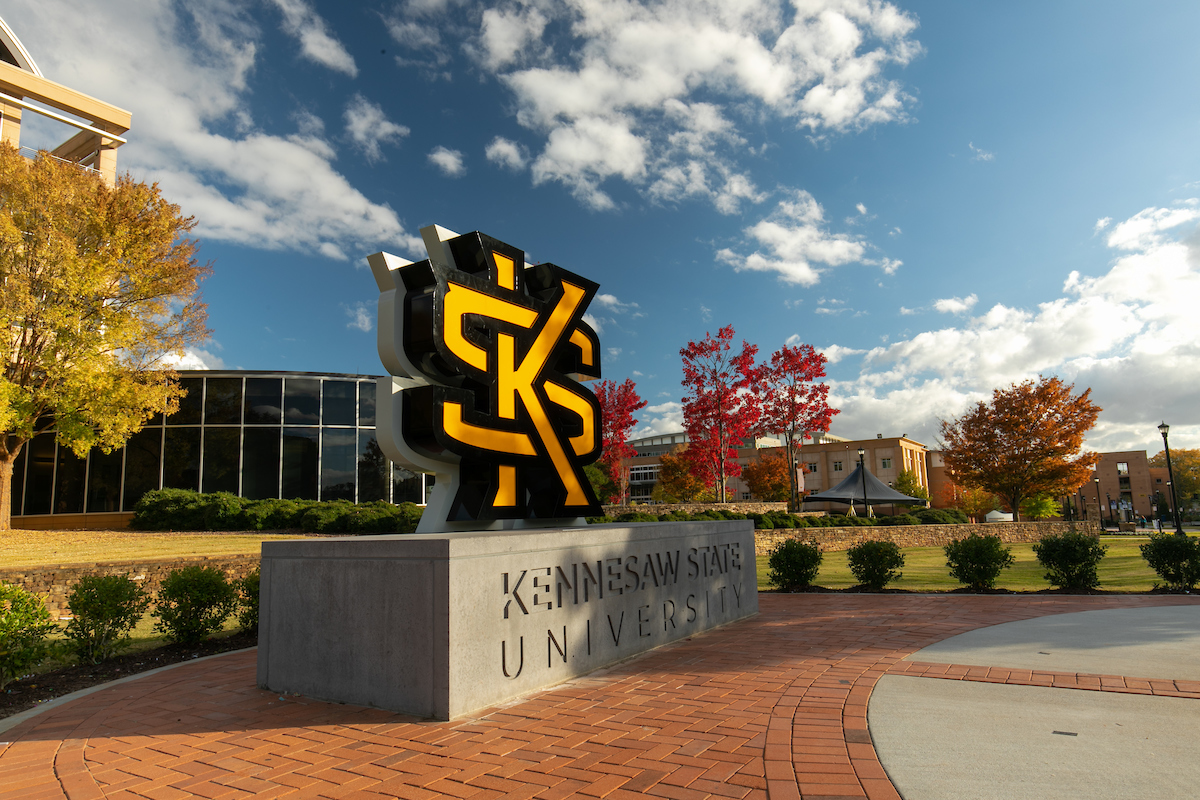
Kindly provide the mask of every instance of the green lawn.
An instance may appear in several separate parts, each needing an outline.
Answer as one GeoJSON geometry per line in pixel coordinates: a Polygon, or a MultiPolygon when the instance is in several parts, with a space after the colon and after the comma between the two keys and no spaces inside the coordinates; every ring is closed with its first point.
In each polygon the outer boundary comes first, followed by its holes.
{"type": "MultiPolygon", "coordinates": [[[[1148,541],[1147,537],[1113,536],[1100,538],[1109,549],[1099,566],[1100,589],[1127,591],[1148,591],[1160,580],[1142,558],[1138,546],[1148,541]]],[[[960,585],[950,576],[941,547],[902,548],[906,560],[902,578],[888,587],[916,591],[942,591],[956,588],[960,585]]],[[[1002,572],[996,587],[1026,592],[1051,588],[1043,576],[1045,571],[1037,561],[1030,544],[1011,544],[1011,549],[1016,561],[1013,567],[1002,572]]],[[[828,588],[846,588],[857,584],[849,570],[845,551],[825,552],[816,584],[828,588]]],[[[773,589],[768,580],[769,569],[766,556],[758,556],[758,589],[773,589]]]]}

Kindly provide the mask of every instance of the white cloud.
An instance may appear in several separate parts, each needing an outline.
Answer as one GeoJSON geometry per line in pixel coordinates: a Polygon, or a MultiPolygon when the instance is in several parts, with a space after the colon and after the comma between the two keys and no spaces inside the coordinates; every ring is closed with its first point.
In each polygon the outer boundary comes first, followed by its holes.
{"type": "Polygon", "coordinates": [[[885,258],[884,258],[878,263],[882,270],[887,275],[894,275],[899,268],[903,265],[903,261],[896,259],[885,258]]]}
{"type": "Polygon", "coordinates": [[[1108,227],[1108,226],[1112,221],[1112,217],[1107,216],[1097,220],[1094,226],[1094,233],[1098,233],[1108,227]]]}
{"type": "Polygon", "coordinates": [[[178,370],[218,370],[227,368],[224,361],[218,356],[208,350],[197,348],[188,348],[183,352],[168,355],[161,360],[164,366],[178,370]]]}
{"type": "Polygon", "coordinates": [[[590,313],[586,313],[582,316],[582,320],[590,326],[597,335],[600,335],[603,329],[603,324],[601,319],[596,317],[590,313]]]}
{"type": "Polygon", "coordinates": [[[427,156],[428,161],[437,167],[445,176],[455,178],[462,176],[466,173],[463,155],[460,151],[449,149],[443,146],[436,146],[427,156]]]}
{"type": "Polygon", "coordinates": [[[283,14],[283,27],[286,33],[299,39],[302,54],[310,60],[352,77],[356,77],[358,72],[354,59],[340,42],[329,33],[325,20],[318,15],[311,5],[303,0],[270,0],[283,14]]]}
{"type": "Polygon", "coordinates": [[[939,299],[934,302],[934,309],[939,312],[944,313],[962,314],[970,311],[977,304],[978,298],[974,293],[965,298],[955,297],[951,298],[939,299]]]}
{"type": "Polygon", "coordinates": [[[630,438],[640,438],[659,434],[679,432],[683,430],[683,415],[681,403],[673,401],[668,401],[660,404],[649,406],[641,412],[640,418],[641,425],[630,438]]]}
{"type": "Polygon", "coordinates": [[[499,136],[496,136],[485,150],[485,156],[490,162],[513,171],[522,171],[528,163],[528,156],[524,147],[517,143],[499,136]]]}
{"type": "MultiPolygon", "coordinates": [[[[849,348],[835,344],[833,344],[819,350],[831,365],[838,363],[848,356],[856,355],[860,355],[866,352],[865,350],[849,348]]],[[[789,337],[788,344],[794,344],[789,337]]]]}
{"type": "Polygon", "coordinates": [[[559,182],[589,208],[603,210],[617,207],[609,184],[625,183],[661,204],[702,198],[725,214],[765,199],[739,161],[756,153],[739,132],[741,126],[757,130],[763,118],[787,119],[816,139],[906,119],[910,99],[888,72],[912,62],[923,50],[914,37],[916,18],[881,0],[814,0],[790,5],[771,0],[637,3],[609,0],[554,3],[530,0],[410,2],[398,5],[385,21],[394,40],[419,57],[398,59],[441,77],[454,52],[450,43],[470,39],[464,49],[482,71],[495,77],[512,93],[517,122],[542,140],[532,160],[534,183],[559,182]]]}
{"type": "Polygon", "coordinates": [[[702,321],[707,322],[711,322],[713,318],[711,309],[703,305],[699,307],[700,316],[702,321]]]}
{"type": "Polygon", "coordinates": [[[370,201],[331,166],[336,154],[307,116],[297,132],[265,132],[255,121],[246,79],[254,67],[261,34],[239,5],[200,1],[180,6],[115,0],[90,7],[86,15],[64,0],[46,1],[7,9],[5,15],[52,79],[132,111],[134,122],[129,145],[120,149],[120,168],[143,180],[158,181],[165,195],[198,221],[195,235],[203,241],[226,241],[264,249],[320,252],[337,259],[384,247],[415,253],[423,252],[419,238],[407,232],[391,207],[370,201]],[[106,42],[137,42],[118,58],[109,58],[106,42]]]}
{"type": "Polygon", "coordinates": [[[737,271],[752,271],[773,272],[785,283],[811,287],[820,281],[821,265],[831,267],[864,260],[866,245],[858,239],[845,234],[834,234],[826,229],[823,209],[811,194],[803,190],[795,190],[788,198],[780,202],[772,213],[744,231],[748,239],[754,239],[762,249],[744,256],[729,248],[722,248],[715,253],[718,261],[731,265],[737,271]]]}
{"type": "Polygon", "coordinates": [[[617,313],[625,313],[640,306],[635,302],[625,303],[621,301],[614,295],[605,293],[596,294],[592,302],[596,305],[617,313]]]}
{"type": "Polygon", "coordinates": [[[374,315],[376,310],[373,305],[364,302],[360,302],[350,306],[342,306],[350,320],[347,324],[346,328],[355,329],[364,332],[371,332],[374,328],[374,315]]]}
{"type": "Polygon", "coordinates": [[[972,141],[969,145],[969,149],[973,152],[972,160],[977,161],[991,161],[995,158],[994,153],[975,147],[972,141]]]}
{"type": "Polygon", "coordinates": [[[1190,201],[1171,208],[1149,208],[1114,227],[1108,241],[1116,256],[1105,271],[1094,277],[1072,272],[1065,279],[1061,296],[1026,309],[998,304],[958,326],[923,332],[910,338],[874,348],[863,359],[863,372],[854,380],[831,383],[831,392],[843,408],[837,427],[855,436],[866,430],[903,430],[930,444],[936,437],[936,419],[960,416],[970,403],[990,396],[993,389],[1042,375],[1057,375],[1081,389],[1092,388],[1092,400],[1103,408],[1097,428],[1089,435],[1088,446],[1104,451],[1157,448],[1155,427],[1162,418],[1179,427],[1180,447],[1200,447],[1200,407],[1195,402],[1195,376],[1200,374],[1200,337],[1196,336],[1195,310],[1200,307],[1200,228],[1192,225],[1180,232],[1178,227],[1199,218],[1197,203],[1190,201]]]}
{"type": "Polygon", "coordinates": [[[915,315],[919,313],[919,309],[913,309],[902,306],[899,309],[899,313],[902,315],[915,315]]]}
{"type": "Polygon", "coordinates": [[[357,148],[363,152],[370,163],[374,163],[383,159],[380,144],[395,144],[410,133],[409,127],[391,122],[379,105],[371,102],[360,94],[355,94],[347,105],[344,114],[346,131],[357,148]]]}
{"type": "Polygon", "coordinates": [[[641,371],[635,370],[634,369],[631,373],[633,377],[642,377],[645,375],[641,371]]]}
{"type": "Polygon", "coordinates": [[[1115,226],[1106,241],[1109,247],[1124,250],[1135,250],[1151,248],[1164,242],[1163,232],[1180,225],[1200,218],[1200,208],[1195,200],[1190,200],[1174,208],[1148,208],[1115,226]]]}
{"type": "Polygon", "coordinates": [[[867,207],[862,203],[858,203],[855,207],[861,215],[867,215],[867,207]]]}
{"type": "Polygon", "coordinates": [[[614,359],[620,356],[622,352],[622,348],[613,347],[609,347],[606,351],[609,357],[614,359]]]}

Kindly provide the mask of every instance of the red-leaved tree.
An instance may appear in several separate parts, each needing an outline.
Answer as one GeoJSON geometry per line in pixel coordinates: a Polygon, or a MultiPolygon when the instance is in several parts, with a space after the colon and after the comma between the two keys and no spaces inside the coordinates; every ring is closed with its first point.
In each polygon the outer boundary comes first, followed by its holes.
{"type": "Polygon", "coordinates": [[[623,505],[627,502],[629,482],[629,460],[636,455],[636,450],[627,443],[629,431],[638,423],[633,414],[648,404],[638,396],[634,381],[628,378],[621,384],[608,380],[602,381],[593,389],[601,408],[602,432],[602,453],[599,461],[613,482],[618,488],[619,494],[609,500],[623,505]]]}
{"type": "Polygon", "coordinates": [[[826,357],[807,344],[793,346],[786,345],[774,353],[761,370],[761,377],[756,383],[756,390],[759,394],[762,414],[760,428],[766,432],[782,434],[790,479],[789,505],[792,510],[799,509],[797,464],[803,439],[811,432],[828,432],[832,418],[840,411],[829,407],[827,400],[829,387],[817,380],[825,376],[826,357]]]}
{"type": "Polygon", "coordinates": [[[720,329],[716,338],[707,333],[701,342],[689,342],[680,352],[683,361],[684,385],[688,389],[683,401],[684,422],[689,441],[688,456],[708,485],[713,486],[719,502],[726,502],[726,480],[740,474],[736,450],[742,441],[757,430],[760,416],[759,405],[753,388],[759,372],[754,364],[758,347],[743,341],[740,352],[734,352],[731,343],[735,334],[731,325],[720,329]]]}

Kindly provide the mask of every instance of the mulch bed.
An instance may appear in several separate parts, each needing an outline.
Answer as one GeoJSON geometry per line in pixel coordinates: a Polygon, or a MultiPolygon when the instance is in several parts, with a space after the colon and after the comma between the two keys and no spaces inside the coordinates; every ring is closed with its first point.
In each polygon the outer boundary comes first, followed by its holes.
{"type": "Polygon", "coordinates": [[[150,670],[206,656],[257,646],[257,633],[240,632],[227,637],[212,639],[190,646],[175,644],[117,657],[98,665],[75,665],[27,677],[10,683],[0,694],[0,719],[22,712],[39,704],[73,692],[150,670]]]}

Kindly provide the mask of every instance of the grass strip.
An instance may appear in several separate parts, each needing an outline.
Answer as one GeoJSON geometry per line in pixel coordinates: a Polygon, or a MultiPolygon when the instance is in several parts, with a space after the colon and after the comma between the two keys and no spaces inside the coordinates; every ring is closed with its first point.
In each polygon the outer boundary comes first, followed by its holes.
{"type": "Polygon", "coordinates": [[[300,533],[211,533],[207,532],[171,533],[128,531],[57,531],[11,530],[0,532],[0,568],[37,567],[133,560],[154,560],[191,556],[214,556],[258,554],[263,541],[302,538],[307,535],[300,533]]]}

